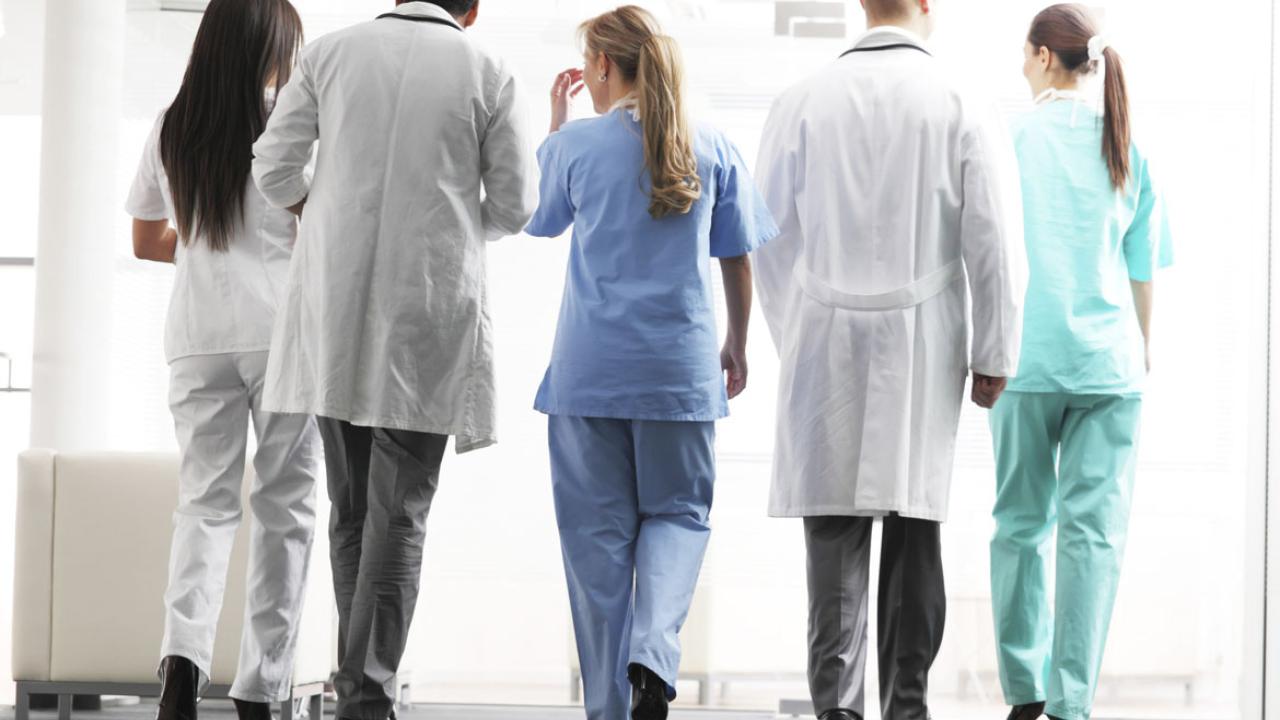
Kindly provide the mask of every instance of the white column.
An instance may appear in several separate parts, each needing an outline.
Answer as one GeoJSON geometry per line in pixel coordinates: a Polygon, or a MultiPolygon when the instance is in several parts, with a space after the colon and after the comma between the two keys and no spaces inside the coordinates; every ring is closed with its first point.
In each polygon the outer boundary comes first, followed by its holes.
{"type": "Polygon", "coordinates": [[[32,380],[31,445],[64,451],[100,447],[107,443],[108,388],[115,253],[114,242],[119,224],[126,220],[118,204],[123,194],[117,186],[117,135],[121,114],[126,0],[46,0],[41,184],[32,380]]]}

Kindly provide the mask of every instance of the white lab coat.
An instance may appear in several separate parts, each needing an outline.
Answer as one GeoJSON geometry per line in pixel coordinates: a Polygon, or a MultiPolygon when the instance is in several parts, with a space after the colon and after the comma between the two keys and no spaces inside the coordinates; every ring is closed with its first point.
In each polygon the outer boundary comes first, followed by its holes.
{"type": "MultiPolygon", "coordinates": [[[[783,234],[755,254],[758,291],[782,363],[770,514],[778,517],[893,514],[935,521],[945,521],[957,428],[968,371],[1006,378],[1016,373],[1025,272],[1017,165],[995,108],[976,105],[947,78],[942,63],[918,49],[898,48],[847,55],[785,93],[775,104],[765,131],[757,176],[783,234]]],[[[894,28],[876,28],[862,37],[854,47],[871,48],[903,43],[925,47],[916,35],[894,28]]]]}
{"type": "Polygon", "coordinates": [[[308,47],[280,97],[267,129],[255,146],[254,177],[267,200],[283,208],[307,199],[297,247],[273,337],[264,401],[269,410],[320,415],[364,426],[454,435],[459,453],[486,446],[496,441],[492,334],[486,283],[485,242],[522,231],[537,202],[531,138],[512,74],[501,60],[476,46],[441,7],[420,1],[399,5],[394,14],[437,22],[380,18],[325,36],[308,47]],[[315,178],[309,184],[304,171],[318,138],[315,178]]]}

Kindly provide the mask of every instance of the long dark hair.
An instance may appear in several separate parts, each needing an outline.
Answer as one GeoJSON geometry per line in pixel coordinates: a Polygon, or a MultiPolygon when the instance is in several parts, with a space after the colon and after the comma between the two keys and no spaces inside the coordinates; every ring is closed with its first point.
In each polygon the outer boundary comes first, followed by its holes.
{"type": "MultiPolygon", "coordinates": [[[[1098,62],[1090,59],[1089,40],[1099,34],[1099,25],[1088,9],[1076,3],[1064,3],[1050,6],[1039,13],[1032,22],[1027,41],[1036,49],[1044,47],[1056,54],[1067,71],[1076,74],[1089,74],[1098,71],[1098,62]]],[[[1114,49],[1107,47],[1103,52],[1105,67],[1105,98],[1102,152],[1107,164],[1113,187],[1123,190],[1130,177],[1130,147],[1131,135],[1128,92],[1121,58],[1114,49]]]]}
{"type": "Polygon", "coordinates": [[[198,234],[204,235],[212,249],[225,252],[243,216],[246,185],[252,163],[252,145],[265,128],[269,111],[266,98],[267,85],[285,86],[303,41],[301,17],[287,0],[211,0],[204,14],[180,90],[164,116],[159,143],[161,159],[169,180],[179,236],[185,244],[198,234]]]}

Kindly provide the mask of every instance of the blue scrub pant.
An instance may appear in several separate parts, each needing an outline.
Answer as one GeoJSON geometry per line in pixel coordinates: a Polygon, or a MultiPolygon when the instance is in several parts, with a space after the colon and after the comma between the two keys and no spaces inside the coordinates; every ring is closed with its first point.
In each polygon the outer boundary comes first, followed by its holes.
{"type": "Polygon", "coordinates": [[[555,416],[548,417],[553,492],[583,682],[586,713],[589,720],[620,720],[629,717],[631,691],[626,671],[631,663],[644,665],[666,681],[668,697],[673,699],[680,655],[679,632],[689,610],[710,533],[708,518],[713,497],[714,471],[714,422],[667,422],[555,416]]]}
{"type": "Polygon", "coordinates": [[[1119,579],[1129,517],[1138,440],[1141,399],[1135,396],[1005,392],[990,415],[997,466],[996,532],[991,544],[992,593],[1001,680],[1006,700],[1011,706],[1046,702],[1046,713],[1065,720],[1084,720],[1090,716],[1119,579]],[[1056,525],[1057,533],[1055,597],[1052,612],[1049,606],[1047,568],[1056,525]]]}

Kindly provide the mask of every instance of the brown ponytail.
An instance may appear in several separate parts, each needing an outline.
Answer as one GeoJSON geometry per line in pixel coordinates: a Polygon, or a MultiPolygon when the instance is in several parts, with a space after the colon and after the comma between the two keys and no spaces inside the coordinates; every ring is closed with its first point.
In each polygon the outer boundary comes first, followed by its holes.
{"type": "Polygon", "coordinates": [[[638,112],[643,132],[644,156],[651,179],[650,215],[656,219],[688,213],[702,193],[694,146],[693,129],[685,110],[683,62],[679,46],[674,39],[662,34],[656,20],[650,13],[636,6],[624,6],[584,23],[580,30],[590,53],[604,53],[625,77],[634,83],[638,112]]]}
{"type": "Polygon", "coordinates": [[[1105,70],[1105,91],[1103,153],[1109,168],[1113,185],[1118,189],[1123,189],[1130,176],[1130,151],[1131,135],[1127,86],[1120,56],[1114,49],[1108,48],[1104,50],[1105,70]]]}
{"type": "Polygon", "coordinates": [[[1130,160],[1131,129],[1130,124],[1128,91],[1121,57],[1113,48],[1105,48],[1101,62],[1090,59],[1089,41],[1099,34],[1098,23],[1084,6],[1073,3],[1051,5],[1039,13],[1033,21],[1027,39],[1035,50],[1044,47],[1053,52],[1066,72],[1083,76],[1105,69],[1105,82],[1102,153],[1107,164],[1112,184],[1117,190],[1123,190],[1131,176],[1130,160]]]}

